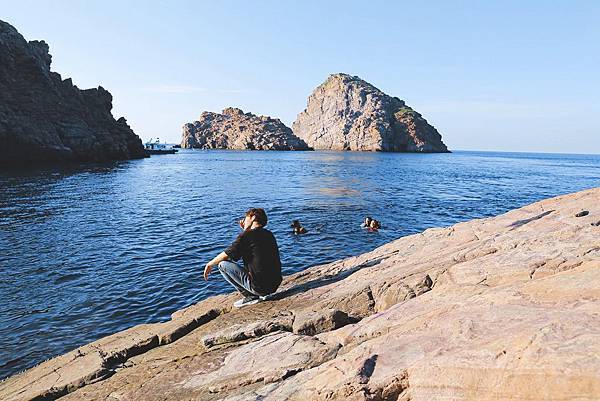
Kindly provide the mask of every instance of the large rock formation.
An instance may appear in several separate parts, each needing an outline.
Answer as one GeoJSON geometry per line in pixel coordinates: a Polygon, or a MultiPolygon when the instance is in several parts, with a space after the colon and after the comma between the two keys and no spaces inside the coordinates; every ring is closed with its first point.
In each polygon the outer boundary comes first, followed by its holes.
{"type": "Polygon", "coordinates": [[[245,113],[239,108],[225,108],[221,114],[209,112],[203,112],[198,121],[184,125],[181,146],[185,148],[218,149],[259,150],[309,150],[307,144],[293,134],[291,129],[284,125],[279,119],[275,119],[265,116],[257,116],[251,113],[245,113]]]}
{"type": "Polygon", "coordinates": [[[333,74],[309,96],[306,109],[299,114],[293,125],[293,132],[310,146],[316,149],[363,151],[412,152],[449,152],[436,129],[432,126],[418,113],[398,98],[389,96],[358,77],[345,74],[333,74]]]}
{"type": "Polygon", "coordinates": [[[123,117],[115,121],[111,113],[112,95],[103,88],[80,90],[68,79],[63,80],[58,73],[50,71],[51,57],[48,46],[44,41],[27,41],[8,23],[0,21],[0,164],[8,165],[65,161],[97,161],[113,159],[141,158],[145,156],[141,140],[130,128],[123,117]]]}
{"type": "Polygon", "coordinates": [[[176,313],[169,322],[141,325],[105,338],[48,361],[0,383],[0,399],[7,401],[55,398],[66,394],[63,400],[222,400],[235,401],[330,400],[393,401],[468,400],[496,401],[523,400],[598,400],[600,389],[600,223],[600,188],[538,202],[493,218],[475,220],[404,237],[368,253],[323,265],[286,277],[279,293],[272,300],[235,310],[230,306],[240,295],[230,294],[210,298],[176,313]],[[590,211],[586,216],[576,217],[583,210],[590,211]]]}

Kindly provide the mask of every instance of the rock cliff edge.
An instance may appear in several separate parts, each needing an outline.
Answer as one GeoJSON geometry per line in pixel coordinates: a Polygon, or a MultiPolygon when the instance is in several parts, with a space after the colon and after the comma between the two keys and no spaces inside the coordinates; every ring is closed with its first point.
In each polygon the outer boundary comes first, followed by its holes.
{"type": "Polygon", "coordinates": [[[124,118],[114,119],[111,113],[113,96],[103,88],[80,90],[68,79],[63,80],[59,74],[50,70],[51,58],[48,45],[43,41],[27,41],[8,23],[0,21],[0,165],[15,165],[72,161],[77,162],[137,158],[145,157],[141,140],[130,128],[124,118]]]}
{"type": "Polygon", "coordinates": [[[405,152],[448,152],[446,145],[442,142],[441,135],[418,113],[398,98],[389,96],[367,82],[355,76],[341,73],[332,75],[309,96],[306,109],[299,114],[292,127],[294,133],[314,149],[333,150],[405,152]]]}

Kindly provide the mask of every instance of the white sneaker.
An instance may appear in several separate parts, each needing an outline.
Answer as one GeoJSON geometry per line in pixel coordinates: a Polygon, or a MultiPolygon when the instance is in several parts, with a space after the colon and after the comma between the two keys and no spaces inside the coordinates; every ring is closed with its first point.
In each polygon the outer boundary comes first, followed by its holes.
{"type": "Polygon", "coordinates": [[[241,307],[255,304],[261,301],[261,297],[251,296],[247,296],[249,297],[244,297],[244,298],[234,302],[233,306],[237,308],[241,308],[241,307]]]}

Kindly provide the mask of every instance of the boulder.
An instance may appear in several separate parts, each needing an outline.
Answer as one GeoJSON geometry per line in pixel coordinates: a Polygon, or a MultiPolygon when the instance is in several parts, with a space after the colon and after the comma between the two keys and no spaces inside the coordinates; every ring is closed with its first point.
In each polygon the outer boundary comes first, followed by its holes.
{"type": "Polygon", "coordinates": [[[449,152],[437,130],[418,113],[398,98],[389,96],[367,82],[358,77],[340,73],[332,75],[309,96],[306,109],[299,114],[293,125],[293,132],[314,149],[333,150],[405,152],[449,152]]]}
{"type": "Polygon", "coordinates": [[[226,108],[221,113],[203,112],[198,120],[184,125],[181,147],[186,148],[215,149],[260,150],[309,150],[307,144],[293,134],[291,129],[284,125],[280,120],[265,116],[258,116],[251,113],[244,113],[240,108],[226,108]]]}
{"type": "Polygon", "coordinates": [[[43,41],[27,41],[8,23],[0,20],[0,165],[18,165],[44,162],[51,163],[70,161],[77,162],[138,158],[145,157],[142,141],[131,129],[124,118],[114,119],[111,113],[113,96],[101,86],[93,89],[81,90],[68,79],[63,80],[60,75],[50,70],[51,58],[48,45],[43,41]]]}
{"type": "Polygon", "coordinates": [[[326,308],[319,310],[303,310],[296,313],[292,328],[294,334],[313,335],[337,329],[346,325],[352,323],[352,319],[344,311],[326,308]]]}

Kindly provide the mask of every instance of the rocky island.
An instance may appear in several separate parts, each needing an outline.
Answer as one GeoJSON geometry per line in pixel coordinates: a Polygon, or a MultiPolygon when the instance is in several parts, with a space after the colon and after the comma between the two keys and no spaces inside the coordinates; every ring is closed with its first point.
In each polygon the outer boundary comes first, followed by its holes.
{"type": "Polygon", "coordinates": [[[131,129],[123,117],[115,120],[111,114],[112,104],[112,95],[103,88],[81,90],[68,79],[63,80],[59,74],[50,70],[51,58],[48,45],[43,41],[26,41],[16,29],[4,21],[0,21],[0,165],[17,165],[43,163],[97,161],[145,157],[142,141],[131,129]]]}
{"type": "Polygon", "coordinates": [[[48,399],[75,400],[334,400],[407,401],[454,400],[598,400],[600,386],[600,187],[535,203],[492,218],[479,219],[404,237],[365,254],[314,267],[287,277],[275,299],[240,309],[230,307],[238,294],[215,296],[173,314],[169,322],[140,325],[107,337],[50,360],[0,383],[0,399],[7,401],[48,399]]]}
{"type": "Polygon", "coordinates": [[[404,152],[449,152],[437,130],[431,125],[417,112],[405,104],[403,100],[387,95],[372,85],[358,77],[340,73],[332,75],[309,96],[306,109],[299,114],[292,127],[294,133],[314,149],[333,150],[404,152]]]}
{"type": "Polygon", "coordinates": [[[244,113],[240,108],[226,108],[221,113],[203,112],[198,120],[184,125],[181,146],[183,148],[216,149],[259,150],[310,150],[305,142],[294,135],[291,129],[284,125],[280,120],[265,116],[258,116],[251,113],[244,113]]]}

